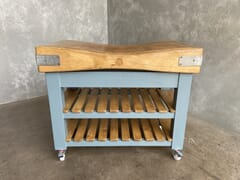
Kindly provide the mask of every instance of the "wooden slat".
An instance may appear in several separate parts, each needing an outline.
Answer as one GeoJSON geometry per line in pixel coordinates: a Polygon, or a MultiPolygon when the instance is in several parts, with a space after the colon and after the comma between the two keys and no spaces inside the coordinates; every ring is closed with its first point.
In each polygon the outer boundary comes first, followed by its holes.
{"type": "Polygon", "coordinates": [[[139,123],[137,119],[131,119],[130,122],[131,122],[131,126],[133,138],[133,140],[137,141],[141,141],[142,139],[142,137],[139,123]]]}
{"type": "Polygon", "coordinates": [[[111,119],[110,122],[110,141],[118,141],[119,137],[118,136],[118,119],[111,119]]]}
{"type": "Polygon", "coordinates": [[[81,112],[87,98],[87,97],[89,90],[90,89],[82,89],[80,94],[74,105],[72,109],[72,112],[77,113],[81,112]]]}
{"type": "Polygon", "coordinates": [[[84,112],[91,113],[89,112],[94,112],[95,110],[97,99],[98,96],[97,95],[99,90],[97,89],[92,89],[90,95],[88,96],[88,100],[84,110],[84,112]]]}
{"type": "Polygon", "coordinates": [[[105,88],[104,87],[101,91],[99,98],[99,100],[97,108],[97,112],[102,113],[106,112],[107,111],[108,99],[108,92],[109,90],[105,88]]]}
{"type": "Polygon", "coordinates": [[[171,125],[172,121],[171,119],[162,119],[161,118],[160,123],[166,135],[168,141],[172,141],[171,129],[171,125]]]}
{"type": "Polygon", "coordinates": [[[88,121],[87,119],[81,119],[79,123],[79,125],[75,134],[74,141],[82,141],[84,137],[87,127],[88,121]]]}
{"type": "Polygon", "coordinates": [[[152,134],[152,129],[149,123],[149,120],[145,119],[141,119],[140,121],[141,121],[142,128],[145,140],[148,141],[153,141],[154,139],[153,132],[152,134]]]}
{"type": "Polygon", "coordinates": [[[64,94],[65,94],[65,103],[63,111],[65,113],[69,112],[69,111],[73,104],[75,100],[76,99],[79,92],[79,89],[67,89],[64,94]]]}
{"type": "Polygon", "coordinates": [[[98,124],[98,119],[91,119],[90,121],[90,125],[89,125],[86,137],[86,141],[94,141],[95,140],[98,124]]]}
{"type": "Polygon", "coordinates": [[[131,89],[132,100],[133,104],[133,108],[135,112],[144,112],[143,106],[139,98],[138,94],[138,90],[136,89],[131,89]]]}
{"type": "Polygon", "coordinates": [[[108,126],[108,119],[101,119],[100,122],[99,129],[98,140],[101,141],[106,141],[107,140],[108,126]]]}
{"type": "Polygon", "coordinates": [[[68,120],[67,123],[67,127],[68,131],[66,139],[67,142],[71,141],[74,133],[77,127],[78,121],[77,119],[71,119],[73,120],[68,120]]]}
{"type": "Polygon", "coordinates": [[[128,94],[128,90],[126,89],[122,89],[120,90],[121,98],[121,102],[122,112],[131,112],[131,108],[130,101],[128,94]]]}
{"type": "Polygon", "coordinates": [[[168,112],[168,111],[163,104],[161,99],[159,95],[156,91],[156,89],[150,89],[149,91],[152,98],[158,110],[158,111],[163,113],[168,112]]]}
{"type": "Polygon", "coordinates": [[[130,139],[130,130],[129,132],[130,129],[129,128],[128,119],[122,119],[120,120],[121,122],[121,135],[122,141],[129,141],[130,139]]]}
{"type": "Polygon", "coordinates": [[[150,122],[150,123],[152,127],[155,138],[157,141],[164,141],[165,140],[164,135],[162,131],[159,126],[159,121],[155,119],[151,119],[150,122]]]}
{"type": "Polygon", "coordinates": [[[155,107],[151,99],[150,98],[148,93],[146,89],[140,89],[140,92],[142,96],[146,109],[147,112],[156,112],[155,107]]]}
{"type": "Polygon", "coordinates": [[[118,93],[118,89],[114,88],[112,89],[111,90],[110,105],[110,112],[119,112],[119,100],[118,93]]]}
{"type": "Polygon", "coordinates": [[[163,90],[157,89],[158,92],[161,96],[163,100],[169,109],[169,111],[174,113],[175,111],[175,109],[173,107],[173,100],[174,102],[173,93],[174,93],[173,90],[163,90]]]}

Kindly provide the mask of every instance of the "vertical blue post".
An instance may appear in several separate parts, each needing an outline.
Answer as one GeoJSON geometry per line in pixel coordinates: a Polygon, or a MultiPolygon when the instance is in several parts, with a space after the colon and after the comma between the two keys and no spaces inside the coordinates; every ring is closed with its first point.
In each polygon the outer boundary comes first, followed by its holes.
{"type": "Polygon", "coordinates": [[[185,130],[187,117],[188,108],[189,100],[190,95],[192,78],[192,74],[179,74],[179,79],[178,86],[176,94],[176,110],[173,127],[173,136],[172,149],[175,150],[181,150],[183,149],[184,139],[185,130]]]}
{"type": "Polygon", "coordinates": [[[66,143],[65,139],[66,137],[65,126],[65,122],[62,111],[63,110],[64,98],[64,91],[61,85],[60,77],[59,73],[46,73],[46,79],[47,83],[48,95],[50,108],[52,127],[53,136],[54,140],[54,144],[55,150],[65,150],[66,148],[66,143]]]}

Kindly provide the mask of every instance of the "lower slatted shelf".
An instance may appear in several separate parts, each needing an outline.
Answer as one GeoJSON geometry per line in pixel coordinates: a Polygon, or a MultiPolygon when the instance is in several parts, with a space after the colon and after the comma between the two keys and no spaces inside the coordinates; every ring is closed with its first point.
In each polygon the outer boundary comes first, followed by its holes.
{"type": "Polygon", "coordinates": [[[71,141],[76,142],[88,141],[87,142],[97,141],[101,142],[108,141],[114,142],[115,141],[122,141],[126,142],[131,141],[139,142],[144,141],[172,141],[171,129],[171,125],[172,119],[160,119],[162,120],[156,119],[68,119],[67,122],[67,128],[68,130],[66,139],[67,143],[71,141]]]}

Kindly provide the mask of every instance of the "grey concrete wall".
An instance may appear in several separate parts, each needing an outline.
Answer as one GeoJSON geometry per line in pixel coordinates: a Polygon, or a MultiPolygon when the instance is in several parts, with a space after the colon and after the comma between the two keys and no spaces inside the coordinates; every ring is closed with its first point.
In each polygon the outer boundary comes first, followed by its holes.
{"type": "Polygon", "coordinates": [[[214,0],[198,0],[194,1],[188,0],[179,1],[175,0],[170,1],[164,0],[126,0],[122,1],[116,0],[108,0],[108,8],[107,5],[107,0],[70,0],[68,1],[56,0],[49,1],[45,0],[0,0],[0,7],[0,104],[47,94],[43,74],[39,74],[36,68],[34,54],[34,46],[63,39],[73,39],[77,40],[108,43],[119,44],[141,43],[153,41],[166,40],[175,40],[192,44],[204,48],[204,61],[201,74],[194,76],[190,107],[190,111],[195,115],[228,129],[240,132],[240,90],[239,92],[240,62],[239,58],[240,52],[240,13],[239,9],[240,5],[240,0],[224,0],[220,1],[214,0]]]}
{"type": "Polygon", "coordinates": [[[204,61],[201,74],[194,75],[190,107],[191,113],[209,121],[224,128],[235,131],[240,132],[240,59],[239,61],[240,53],[240,0],[198,0],[194,1],[190,0],[170,0],[126,0],[122,1],[114,0],[109,0],[108,7],[109,42],[114,44],[137,43],[164,40],[174,40],[184,42],[204,48],[204,61]]]}
{"type": "Polygon", "coordinates": [[[0,3],[0,89],[0,104],[34,97],[44,95],[46,94],[46,89],[43,74],[39,74],[36,67],[34,53],[34,47],[37,45],[64,39],[71,39],[94,42],[102,42],[107,43],[108,36],[107,33],[107,0],[66,0],[68,1],[60,0],[1,0],[0,3]]]}

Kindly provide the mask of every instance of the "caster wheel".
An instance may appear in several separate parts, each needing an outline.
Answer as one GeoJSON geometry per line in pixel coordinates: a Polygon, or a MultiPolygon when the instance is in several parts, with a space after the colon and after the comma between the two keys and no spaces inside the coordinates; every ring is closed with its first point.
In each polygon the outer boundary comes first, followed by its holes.
{"type": "Polygon", "coordinates": [[[177,154],[173,154],[173,158],[177,161],[181,160],[183,158],[177,154]]]}
{"type": "Polygon", "coordinates": [[[58,158],[60,161],[64,161],[65,159],[65,150],[61,150],[59,151],[58,152],[58,158]]]}
{"type": "Polygon", "coordinates": [[[177,161],[181,160],[183,156],[182,152],[178,150],[174,150],[176,151],[173,151],[172,156],[173,154],[173,158],[177,161]]]}

